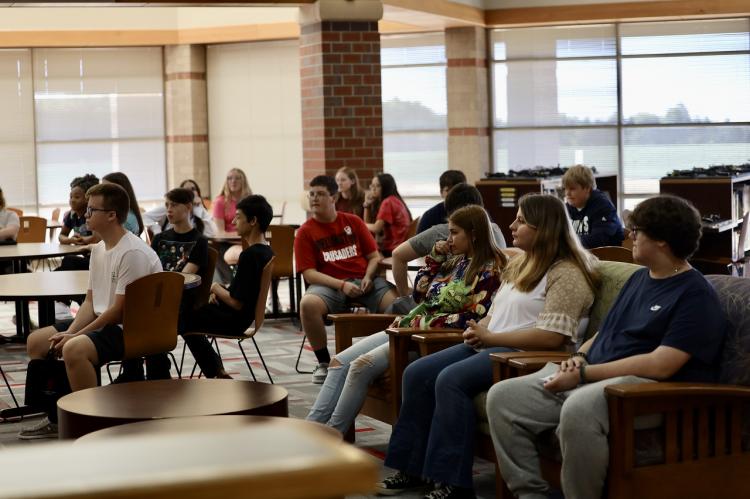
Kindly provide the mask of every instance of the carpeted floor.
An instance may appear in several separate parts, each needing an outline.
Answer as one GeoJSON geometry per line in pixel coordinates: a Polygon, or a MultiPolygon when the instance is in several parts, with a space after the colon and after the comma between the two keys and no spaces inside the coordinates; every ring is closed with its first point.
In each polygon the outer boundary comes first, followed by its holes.
{"type": "MultiPolygon", "coordinates": [[[[318,393],[320,386],[311,384],[309,374],[299,374],[295,371],[294,366],[303,336],[291,320],[267,320],[257,338],[259,346],[275,382],[288,390],[290,417],[304,418],[318,393]]],[[[356,422],[357,446],[382,462],[390,434],[390,426],[361,415],[356,422]]],[[[0,345],[0,362],[17,397],[22,402],[25,378],[25,367],[28,360],[25,351],[25,345],[19,344],[0,345]]],[[[234,377],[240,379],[252,379],[235,341],[221,340],[220,349],[227,371],[234,377]]],[[[0,445],[6,448],[16,445],[36,445],[42,453],[46,441],[20,441],[15,436],[21,428],[35,422],[39,418],[28,418],[20,422],[0,422],[0,445]]],[[[474,469],[476,493],[479,498],[494,498],[494,467],[489,463],[477,458],[474,469]]],[[[13,303],[0,303],[0,334],[10,336],[15,334],[15,327],[12,322],[14,311],[13,303]]],[[[266,381],[267,377],[252,345],[246,345],[246,351],[259,381],[266,381]]],[[[307,344],[300,365],[301,370],[310,371],[314,364],[314,357],[307,344]]],[[[0,407],[7,407],[13,403],[3,382],[0,391],[0,407]]],[[[31,318],[37,317],[36,304],[32,303],[30,307],[31,318]]],[[[329,349],[334,352],[332,330],[329,330],[329,349]]],[[[192,367],[192,357],[187,350],[185,364],[192,367]]],[[[175,351],[178,361],[182,346],[181,340],[175,351]]],[[[105,370],[101,376],[105,384],[109,382],[105,370]]],[[[283,298],[289,294],[282,288],[278,295],[283,298]]],[[[392,470],[384,469],[383,474],[390,474],[392,470]]],[[[402,497],[422,497],[411,494],[402,497]]]]}

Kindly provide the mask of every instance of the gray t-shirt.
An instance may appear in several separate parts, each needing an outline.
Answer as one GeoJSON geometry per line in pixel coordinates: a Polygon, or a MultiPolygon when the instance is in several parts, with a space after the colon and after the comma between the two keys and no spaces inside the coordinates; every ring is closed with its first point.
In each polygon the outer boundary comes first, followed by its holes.
{"type": "MultiPolygon", "coordinates": [[[[408,241],[413,250],[420,256],[425,256],[430,252],[435,243],[440,240],[446,240],[449,234],[448,227],[448,223],[435,225],[424,231],[412,237],[408,241]]],[[[497,246],[502,249],[507,247],[504,237],[499,227],[494,223],[492,223],[493,238],[497,246]]]]}
{"type": "Polygon", "coordinates": [[[20,223],[18,215],[14,212],[3,208],[0,212],[0,229],[3,229],[9,226],[13,226],[20,227],[20,223]]]}

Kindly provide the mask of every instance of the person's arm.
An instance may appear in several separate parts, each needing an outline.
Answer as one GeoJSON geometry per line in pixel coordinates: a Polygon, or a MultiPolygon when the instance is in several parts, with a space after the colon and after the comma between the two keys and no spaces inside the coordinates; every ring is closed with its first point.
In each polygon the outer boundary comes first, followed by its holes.
{"type": "Polygon", "coordinates": [[[16,217],[15,221],[11,220],[8,225],[1,229],[0,230],[0,240],[12,239],[15,240],[19,231],[19,223],[17,217],[16,217]]]}
{"type": "Polygon", "coordinates": [[[589,228],[589,233],[580,236],[582,245],[587,248],[592,248],[610,245],[613,243],[613,238],[617,232],[623,230],[616,212],[614,206],[609,206],[602,204],[588,216],[589,228]]]}
{"type": "Polygon", "coordinates": [[[145,227],[149,227],[155,225],[161,227],[161,224],[166,216],[166,208],[164,205],[160,205],[142,214],[142,220],[145,227]]]}
{"type": "Polygon", "coordinates": [[[362,295],[361,287],[357,286],[351,282],[335,278],[312,268],[308,268],[302,272],[304,280],[310,284],[316,284],[326,286],[333,289],[340,290],[349,297],[354,298],[362,295]]]}
{"type": "Polygon", "coordinates": [[[367,223],[367,226],[368,230],[374,234],[381,233],[385,226],[385,224],[384,220],[379,219],[372,223],[367,223]]]}
{"type": "Polygon", "coordinates": [[[94,331],[101,329],[107,325],[114,324],[118,324],[122,323],[125,298],[125,294],[116,294],[114,300],[113,304],[92,321],[75,333],[79,335],[94,331]]]}
{"type": "Polygon", "coordinates": [[[213,213],[213,221],[219,232],[224,232],[225,230],[224,209],[225,211],[225,199],[219,195],[214,201],[212,209],[213,213]]]}
{"type": "Polygon", "coordinates": [[[68,234],[71,232],[72,228],[66,225],[63,225],[60,233],[58,236],[58,240],[60,244],[81,244],[81,237],[77,235],[76,236],[68,237],[68,234]]]}
{"type": "Polygon", "coordinates": [[[181,272],[184,273],[196,274],[198,273],[200,269],[198,265],[194,263],[190,262],[188,262],[183,268],[181,272]]]}
{"type": "Polygon", "coordinates": [[[94,312],[92,292],[89,288],[84,301],[79,308],[73,321],[66,332],[67,333],[73,335],[79,332],[84,327],[96,319],[96,316],[94,312]]]}
{"type": "Polygon", "coordinates": [[[407,239],[392,251],[392,271],[396,286],[399,296],[407,296],[411,294],[411,288],[408,275],[408,262],[415,259],[419,256],[413,248],[407,239]]]}
{"type": "Polygon", "coordinates": [[[232,297],[229,290],[217,283],[213,283],[211,287],[211,292],[213,296],[208,300],[212,303],[222,302],[227,305],[233,309],[238,311],[243,308],[243,302],[232,297]]]}
{"type": "Polygon", "coordinates": [[[567,339],[565,335],[555,332],[548,331],[540,328],[529,328],[510,332],[494,333],[488,330],[486,326],[480,324],[469,320],[468,325],[463,337],[470,346],[501,347],[513,348],[521,350],[557,350],[561,348],[567,339]]]}

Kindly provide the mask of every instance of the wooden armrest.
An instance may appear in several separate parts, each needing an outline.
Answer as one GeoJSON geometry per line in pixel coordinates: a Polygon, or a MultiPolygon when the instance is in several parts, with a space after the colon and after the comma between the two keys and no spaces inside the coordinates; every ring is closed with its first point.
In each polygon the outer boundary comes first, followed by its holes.
{"type": "Polygon", "coordinates": [[[729,398],[750,398],[750,387],[738,385],[703,383],[671,382],[659,382],[655,383],[621,384],[605,386],[605,392],[608,397],[612,397],[625,399],[636,398],[644,399],[649,398],[700,397],[711,396],[729,398]]]}
{"type": "Polygon", "coordinates": [[[394,314],[366,313],[342,313],[340,314],[328,314],[327,318],[335,323],[344,321],[349,322],[369,322],[389,320],[391,322],[398,316],[394,314]]]}
{"type": "Polygon", "coordinates": [[[416,334],[412,336],[412,340],[418,343],[463,343],[463,337],[462,332],[435,332],[428,334],[416,334]]]}
{"type": "Polygon", "coordinates": [[[340,352],[353,345],[353,338],[368,336],[372,334],[383,330],[391,324],[396,316],[391,314],[355,314],[348,313],[344,314],[329,314],[328,318],[332,320],[334,324],[336,352],[340,352]]]}
{"type": "Polygon", "coordinates": [[[425,329],[409,327],[410,328],[389,328],[385,331],[391,336],[403,337],[406,336],[412,336],[416,334],[430,335],[444,333],[463,333],[463,329],[445,328],[437,328],[425,329]]]}
{"type": "Polygon", "coordinates": [[[532,373],[544,367],[548,362],[559,363],[566,359],[570,356],[556,356],[541,356],[528,358],[524,357],[517,357],[509,360],[508,365],[512,368],[517,370],[520,375],[532,373]]]}
{"type": "Polygon", "coordinates": [[[508,363],[509,360],[515,358],[551,357],[559,358],[563,360],[569,357],[570,353],[559,351],[515,351],[513,352],[499,352],[490,354],[490,358],[493,362],[504,363],[508,363]]]}

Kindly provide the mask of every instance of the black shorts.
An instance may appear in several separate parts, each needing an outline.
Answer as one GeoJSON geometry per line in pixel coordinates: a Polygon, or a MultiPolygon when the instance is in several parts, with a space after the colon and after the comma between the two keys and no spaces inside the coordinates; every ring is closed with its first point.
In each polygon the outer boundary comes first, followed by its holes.
{"type": "MultiPolygon", "coordinates": [[[[100,366],[113,361],[122,360],[124,353],[124,341],[122,328],[118,325],[110,324],[99,330],[91,332],[86,334],[95,345],[100,366]]],[[[58,321],[53,325],[58,332],[65,332],[73,322],[72,318],[67,320],[58,321]]]]}

